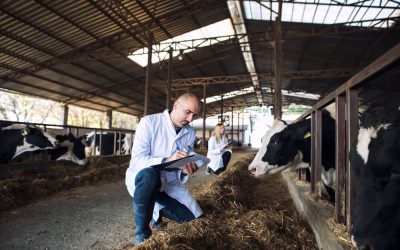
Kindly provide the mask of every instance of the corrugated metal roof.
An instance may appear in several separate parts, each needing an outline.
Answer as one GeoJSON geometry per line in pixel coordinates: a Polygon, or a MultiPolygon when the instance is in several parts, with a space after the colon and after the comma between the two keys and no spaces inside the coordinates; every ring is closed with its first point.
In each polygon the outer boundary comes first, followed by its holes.
{"type": "MultiPolygon", "coordinates": [[[[18,1],[6,0],[0,2],[0,87],[83,107],[104,111],[111,109],[135,115],[143,115],[145,73],[146,69],[128,59],[127,55],[146,46],[146,37],[149,31],[153,32],[155,44],[231,17],[226,0],[193,0],[147,1],[131,0],[118,1],[106,0],[80,0],[72,1],[50,0],[18,1]]],[[[318,22],[320,14],[316,13],[311,23],[298,23],[307,19],[309,14],[304,14],[302,19],[294,18],[282,22],[282,42],[283,68],[287,76],[281,83],[284,90],[309,92],[322,97],[342,83],[358,70],[364,67],[399,42],[398,7],[394,1],[384,1],[376,8],[365,9],[368,4],[377,6],[377,2],[367,1],[358,7],[356,2],[330,1],[328,5],[324,1],[296,0],[290,3],[306,6],[317,6],[323,10],[329,5],[343,8],[352,7],[357,14],[348,15],[344,24],[329,24],[318,22]],[[371,9],[381,9],[387,16],[376,15],[378,26],[373,23],[360,22],[364,25],[353,26],[361,16],[371,9]],[[382,28],[386,22],[389,28],[382,28]]],[[[172,79],[243,75],[249,74],[239,42],[242,38],[238,36],[219,43],[186,53],[181,61],[174,57],[172,79]]],[[[273,74],[275,62],[273,54],[274,22],[273,15],[268,19],[252,17],[259,20],[249,20],[253,14],[248,14],[243,24],[246,31],[256,74],[273,74]]],[[[165,108],[167,61],[152,64],[153,73],[150,112],[158,112],[165,108]]],[[[207,88],[208,97],[254,86],[251,80],[240,82],[210,84],[207,88]]],[[[225,108],[233,107],[239,110],[246,106],[259,105],[254,92],[224,99],[225,108]]],[[[264,105],[270,105],[272,101],[271,95],[266,89],[272,86],[272,77],[259,78],[264,105]]],[[[284,95],[284,104],[294,103],[313,104],[315,100],[284,95]]],[[[238,1],[243,13],[247,4],[277,5],[275,1],[238,1]]],[[[202,97],[202,85],[194,85],[177,91],[174,96],[188,90],[202,97]]],[[[219,113],[218,101],[209,105],[208,114],[219,113]]],[[[341,16],[335,22],[342,22],[341,16]]]]}

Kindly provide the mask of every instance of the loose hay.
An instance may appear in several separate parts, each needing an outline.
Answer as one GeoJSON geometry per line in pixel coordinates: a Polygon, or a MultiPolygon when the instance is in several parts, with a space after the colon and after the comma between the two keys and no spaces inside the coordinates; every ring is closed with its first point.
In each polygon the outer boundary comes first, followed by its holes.
{"type": "Polygon", "coordinates": [[[89,185],[102,182],[121,180],[125,174],[129,161],[129,157],[120,156],[116,157],[101,158],[97,157],[93,158],[88,166],[84,167],[68,162],[53,162],[50,167],[44,171],[32,170],[25,170],[16,173],[6,179],[0,181],[0,212],[5,211],[29,204],[38,199],[49,196],[58,192],[70,189],[76,187],[89,185]]]}
{"type": "Polygon", "coordinates": [[[255,178],[250,175],[247,168],[255,154],[248,154],[228,168],[228,170],[205,185],[196,187],[193,193],[203,210],[204,214],[202,218],[187,223],[179,224],[165,219],[164,226],[161,230],[155,230],[151,238],[135,249],[317,249],[315,238],[307,224],[297,213],[293,205],[289,194],[280,175],[270,176],[263,178],[255,178]]]}

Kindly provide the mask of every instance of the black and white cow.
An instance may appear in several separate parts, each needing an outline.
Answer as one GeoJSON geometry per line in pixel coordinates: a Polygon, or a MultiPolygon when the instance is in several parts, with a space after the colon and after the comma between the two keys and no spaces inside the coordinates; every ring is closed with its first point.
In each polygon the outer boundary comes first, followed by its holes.
{"type": "Polygon", "coordinates": [[[59,143],[59,147],[52,149],[50,149],[46,152],[50,155],[50,159],[59,161],[60,160],[71,161],[76,163],[79,165],[84,166],[89,163],[87,156],[86,158],[85,145],[85,137],[79,137],[77,138],[71,133],[64,135],[56,135],[55,137],[59,143]]]}
{"type": "Polygon", "coordinates": [[[353,244],[360,249],[400,249],[400,109],[400,97],[395,100],[386,100],[372,105],[361,115],[360,122],[360,127],[356,144],[352,147],[351,154],[351,165],[356,170],[357,180],[357,189],[354,214],[354,220],[352,230],[352,236],[353,244]]]}
{"type": "Polygon", "coordinates": [[[58,146],[58,141],[53,137],[43,131],[39,128],[22,124],[13,124],[5,127],[1,127],[0,134],[0,163],[8,163],[12,159],[25,152],[40,150],[52,149],[58,146]]]}
{"type": "MultiPolygon", "coordinates": [[[[262,142],[262,146],[253,161],[249,166],[249,170],[256,176],[267,174],[271,174],[282,171],[288,171],[301,168],[310,168],[311,156],[311,119],[307,119],[299,122],[287,125],[282,121],[276,120],[270,130],[264,136],[262,142]]],[[[335,167],[335,121],[329,112],[323,110],[322,115],[322,170],[322,192],[330,201],[334,201],[335,167]]]]}
{"type": "Polygon", "coordinates": [[[131,149],[133,141],[133,137],[132,134],[126,133],[120,133],[118,132],[114,134],[113,132],[104,132],[101,134],[98,132],[96,133],[96,137],[94,132],[89,132],[91,133],[86,134],[86,154],[89,156],[100,155],[105,156],[114,154],[114,141],[115,143],[115,154],[127,155],[130,154],[131,149]],[[101,152],[100,149],[100,142],[101,140],[101,152]],[[121,149],[119,148],[121,143],[121,149]],[[100,135],[101,135],[101,139],[100,139],[100,135]],[[95,141],[95,146],[94,144],[95,141]]]}

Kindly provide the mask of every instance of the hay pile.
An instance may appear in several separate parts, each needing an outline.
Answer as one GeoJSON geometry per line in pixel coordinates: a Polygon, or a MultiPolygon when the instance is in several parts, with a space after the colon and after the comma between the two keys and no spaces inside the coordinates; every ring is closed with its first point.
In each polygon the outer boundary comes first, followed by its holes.
{"type": "Polygon", "coordinates": [[[152,237],[135,249],[318,249],[314,237],[307,224],[297,213],[280,175],[270,176],[263,178],[255,178],[249,175],[247,168],[255,154],[248,154],[235,163],[224,173],[203,186],[198,186],[193,192],[204,212],[204,217],[188,223],[180,224],[164,219],[164,227],[159,230],[155,230],[152,237]]]}
{"type": "Polygon", "coordinates": [[[41,198],[49,196],[58,192],[67,190],[76,187],[89,185],[104,182],[115,181],[123,179],[124,175],[129,163],[129,157],[122,156],[111,158],[104,158],[98,157],[92,158],[90,164],[84,167],[78,165],[71,162],[52,162],[49,168],[42,170],[25,170],[17,172],[6,179],[0,180],[0,212],[9,210],[29,204],[41,198]]]}

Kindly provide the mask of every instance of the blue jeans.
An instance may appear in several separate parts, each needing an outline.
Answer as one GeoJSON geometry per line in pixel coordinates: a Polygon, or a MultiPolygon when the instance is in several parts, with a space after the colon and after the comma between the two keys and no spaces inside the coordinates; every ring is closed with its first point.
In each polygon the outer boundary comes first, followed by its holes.
{"type": "Polygon", "coordinates": [[[208,169],[211,171],[215,174],[218,175],[226,170],[226,169],[231,157],[231,152],[229,151],[227,151],[222,154],[223,163],[223,167],[218,169],[215,171],[210,168],[208,169]]]}
{"type": "Polygon", "coordinates": [[[192,212],[184,205],[169,196],[165,193],[160,191],[161,183],[160,176],[160,172],[158,169],[149,167],[142,170],[138,173],[135,179],[135,189],[133,203],[133,210],[136,228],[135,233],[135,244],[139,244],[150,237],[152,233],[149,225],[152,219],[155,202],[157,202],[164,206],[164,208],[160,210],[160,217],[157,222],[153,222],[154,227],[160,222],[162,217],[164,217],[179,222],[184,222],[193,220],[195,218],[192,212]]]}

